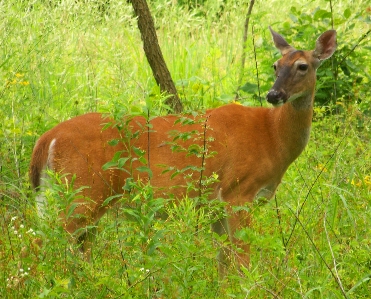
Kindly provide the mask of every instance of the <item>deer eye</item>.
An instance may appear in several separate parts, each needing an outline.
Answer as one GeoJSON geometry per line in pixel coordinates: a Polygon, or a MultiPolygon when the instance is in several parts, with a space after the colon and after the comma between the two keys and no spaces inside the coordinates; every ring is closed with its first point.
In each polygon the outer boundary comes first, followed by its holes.
{"type": "Polygon", "coordinates": [[[308,68],[308,64],[300,64],[298,67],[299,70],[302,71],[306,71],[308,68]]]}
{"type": "Polygon", "coordinates": [[[275,71],[276,71],[277,67],[276,63],[275,65],[274,63],[272,66],[275,71]]]}

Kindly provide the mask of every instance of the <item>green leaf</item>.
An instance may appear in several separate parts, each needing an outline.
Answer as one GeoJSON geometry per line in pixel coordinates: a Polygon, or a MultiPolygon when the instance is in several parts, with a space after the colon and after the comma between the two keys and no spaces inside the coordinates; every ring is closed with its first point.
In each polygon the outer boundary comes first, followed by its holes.
{"type": "Polygon", "coordinates": [[[140,172],[147,172],[149,176],[149,178],[152,178],[153,174],[151,169],[146,166],[141,166],[135,169],[138,170],[140,172]]]}
{"type": "Polygon", "coordinates": [[[194,144],[193,144],[188,147],[188,152],[187,156],[189,156],[193,155],[197,156],[202,153],[203,153],[203,149],[200,145],[194,144]]]}
{"type": "Polygon", "coordinates": [[[247,82],[248,83],[244,83],[246,84],[244,85],[239,89],[247,93],[251,93],[253,94],[257,92],[258,90],[258,85],[256,84],[251,83],[247,82]]]}
{"type": "Polygon", "coordinates": [[[123,186],[123,190],[130,192],[132,189],[133,182],[133,178],[130,177],[125,180],[125,185],[123,186]]]}
{"type": "Polygon", "coordinates": [[[321,21],[326,18],[331,18],[331,13],[325,10],[320,9],[316,11],[313,17],[313,19],[317,21],[321,21]]]}
{"type": "Polygon", "coordinates": [[[141,158],[140,156],[138,160],[142,163],[142,164],[147,165],[148,163],[147,159],[142,156],[141,158]]]}
{"type": "Polygon", "coordinates": [[[225,103],[228,103],[234,100],[235,99],[235,95],[231,94],[224,94],[220,96],[220,100],[225,103]]]}
{"type": "Polygon", "coordinates": [[[347,19],[349,19],[350,15],[351,17],[351,12],[350,8],[347,8],[344,12],[344,17],[347,19]]]}
{"type": "Polygon", "coordinates": [[[120,140],[118,139],[113,139],[109,141],[108,140],[108,144],[111,146],[115,146],[119,144],[120,140]]]}
{"type": "Polygon", "coordinates": [[[67,212],[66,218],[67,218],[68,220],[69,216],[70,218],[76,208],[79,204],[80,203],[72,203],[69,208],[67,212]]]}
{"type": "Polygon", "coordinates": [[[144,155],[145,151],[139,148],[133,146],[132,148],[134,153],[138,156],[139,156],[139,157],[144,155]]]}
{"type": "Polygon", "coordinates": [[[51,289],[44,288],[42,292],[43,293],[40,293],[38,297],[40,298],[44,298],[48,297],[48,296],[51,291],[51,289]]]}
{"type": "Polygon", "coordinates": [[[115,152],[115,153],[111,161],[112,162],[117,162],[120,158],[123,152],[124,151],[119,151],[115,152]]]}
{"type": "Polygon", "coordinates": [[[116,194],[118,195],[114,195],[109,197],[103,202],[102,207],[109,205],[110,202],[115,199],[118,198],[122,197],[122,194],[116,194]]]}
{"type": "Polygon", "coordinates": [[[104,170],[105,171],[111,168],[116,166],[117,164],[117,162],[110,161],[106,163],[102,166],[103,171],[104,170]]]}
{"type": "Polygon", "coordinates": [[[170,179],[172,179],[179,174],[181,173],[179,172],[181,171],[178,170],[174,171],[175,172],[171,175],[170,179]]]}
{"type": "Polygon", "coordinates": [[[117,162],[117,167],[121,169],[122,168],[123,168],[126,163],[130,158],[128,157],[124,158],[120,158],[117,162]]]}

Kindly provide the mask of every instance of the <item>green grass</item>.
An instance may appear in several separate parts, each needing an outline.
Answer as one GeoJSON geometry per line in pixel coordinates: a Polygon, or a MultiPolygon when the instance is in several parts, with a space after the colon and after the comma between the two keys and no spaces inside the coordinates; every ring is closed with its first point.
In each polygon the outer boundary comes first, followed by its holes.
{"type": "MultiPolygon", "coordinates": [[[[151,198],[150,186],[141,186],[136,211],[138,218],[127,219],[125,207],[112,209],[99,223],[92,264],[84,262],[58,221],[57,210],[52,207],[43,222],[38,219],[27,174],[32,148],[41,134],[63,120],[91,111],[115,113],[119,111],[138,112],[147,104],[152,106],[153,114],[164,113],[159,92],[143,52],[141,40],[130,4],[125,1],[112,0],[107,14],[102,14],[97,7],[99,1],[64,1],[51,6],[48,1],[10,1],[1,2],[0,93],[0,227],[0,298],[336,298],[344,298],[342,288],[349,298],[371,298],[371,233],[371,153],[370,35],[348,57],[336,80],[336,99],[331,62],[319,70],[319,104],[316,108],[311,139],[306,150],[288,170],[274,200],[264,205],[252,204],[252,227],[244,229],[251,242],[251,267],[240,277],[234,269],[222,288],[218,282],[215,239],[221,243],[226,241],[213,235],[209,227],[216,207],[198,210],[190,198],[179,203],[167,203],[151,198]],[[154,218],[152,210],[166,209],[170,217],[163,219],[154,218]]],[[[247,5],[245,1],[227,1],[222,12],[218,11],[224,1],[209,1],[196,10],[189,10],[173,1],[150,1],[162,51],[186,108],[196,110],[218,106],[233,100],[239,79],[243,26],[247,5]]],[[[314,48],[314,40],[320,32],[331,27],[330,19],[314,14],[317,7],[330,12],[329,1],[313,1],[303,6],[299,1],[290,4],[278,0],[255,4],[250,25],[254,30],[254,39],[261,91],[239,92],[244,105],[260,105],[258,98],[264,97],[274,80],[271,65],[278,57],[267,28],[270,24],[298,48],[314,48]]],[[[340,62],[370,27],[370,6],[366,0],[333,2],[333,14],[338,35],[338,50],[333,61],[340,62]]],[[[243,81],[257,84],[253,42],[250,31],[246,47],[247,57],[243,81]]],[[[52,189],[48,195],[49,201],[58,203],[58,194],[52,189]]]]}

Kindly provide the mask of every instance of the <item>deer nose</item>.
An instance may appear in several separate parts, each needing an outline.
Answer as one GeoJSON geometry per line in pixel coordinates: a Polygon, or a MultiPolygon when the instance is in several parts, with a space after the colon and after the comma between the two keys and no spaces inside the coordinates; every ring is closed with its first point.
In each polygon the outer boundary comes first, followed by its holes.
{"type": "Polygon", "coordinates": [[[282,90],[279,90],[271,89],[268,93],[266,97],[268,102],[274,105],[278,104],[281,102],[286,102],[287,98],[287,97],[286,93],[282,90]]]}

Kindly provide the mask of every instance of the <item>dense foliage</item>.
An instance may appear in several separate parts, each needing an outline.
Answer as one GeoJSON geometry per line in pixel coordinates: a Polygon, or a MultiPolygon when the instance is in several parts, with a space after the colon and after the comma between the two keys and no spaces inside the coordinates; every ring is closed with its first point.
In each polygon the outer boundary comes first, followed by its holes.
{"type": "Polygon", "coordinates": [[[254,204],[247,207],[252,213],[252,226],[240,233],[251,242],[251,267],[240,276],[235,270],[221,286],[218,282],[215,244],[228,242],[212,234],[208,225],[221,209],[216,202],[197,210],[195,200],[187,197],[180,203],[153,198],[152,187],[133,180],[132,186],[136,191],[130,208],[124,205],[113,209],[100,221],[92,263],[85,262],[58,221],[58,213],[61,208],[59,197],[72,198],[76,191],[60,177],[54,176],[56,183],[46,193],[50,206],[43,222],[38,219],[27,173],[32,147],[41,134],[63,120],[90,111],[110,113],[117,117],[125,113],[159,115],[164,113],[163,100],[144,55],[139,33],[130,3],[117,0],[52,1],[42,0],[0,1],[2,39],[0,51],[0,206],[0,298],[303,298],[370,298],[371,294],[371,120],[371,47],[370,40],[371,6],[367,0],[339,1],[316,0],[303,5],[300,1],[258,1],[253,8],[246,50],[247,59],[243,74],[244,85],[238,90],[241,65],[243,27],[249,1],[175,1],[157,0],[149,1],[157,29],[161,48],[186,110],[198,111],[237,100],[244,105],[266,105],[263,100],[274,79],[271,65],[279,56],[271,40],[268,29],[269,24],[297,48],[314,48],[315,38],[323,31],[334,27],[338,33],[338,49],[334,57],[319,68],[315,114],[311,139],[306,150],[288,170],[274,200],[264,205],[254,204]],[[155,217],[157,211],[167,211],[166,219],[155,217]]]}

